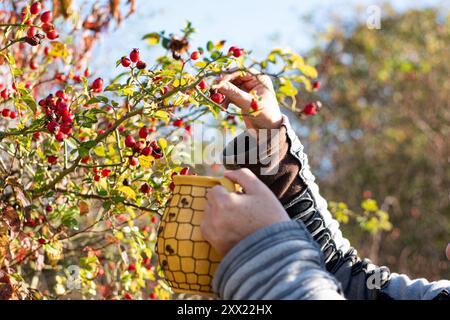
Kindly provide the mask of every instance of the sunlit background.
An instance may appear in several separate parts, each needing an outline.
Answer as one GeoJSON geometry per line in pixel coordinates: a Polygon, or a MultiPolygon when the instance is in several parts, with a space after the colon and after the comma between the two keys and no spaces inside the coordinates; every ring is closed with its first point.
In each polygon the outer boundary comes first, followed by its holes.
{"type": "Polygon", "coordinates": [[[164,1],[155,1],[137,0],[137,12],[123,23],[121,27],[110,32],[101,38],[94,53],[93,65],[99,73],[107,74],[115,70],[115,60],[110,57],[119,57],[127,53],[131,47],[139,47],[146,53],[148,57],[152,57],[152,51],[144,45],[141,39],[143,35],[149,32],[165,30],[169,32],[177,33],[184,25],[186,21],[191,21],[198,31],[193,40],[193,44],[203,45],[208,40],[218,41],[226,38],[230,45],[235,44],[252,50],[257,58],[263,56],[273,47],[289,47],[301,53],[320,42],[316,35],[320,32],[332,29],[336,21],[365,21],[368,15],[367,6],[388,4],[397,10],[403,11],[410,8],[416,8],[435,7],[444,9],[450,7],[450,2],[435,0],[398,0],[394,1],[342,0],[312,0],[308,1],[288,0],[267,1],[253,0],[234,0],[222,1],[196,0],[187,2],[182,0],[164,1]]]}

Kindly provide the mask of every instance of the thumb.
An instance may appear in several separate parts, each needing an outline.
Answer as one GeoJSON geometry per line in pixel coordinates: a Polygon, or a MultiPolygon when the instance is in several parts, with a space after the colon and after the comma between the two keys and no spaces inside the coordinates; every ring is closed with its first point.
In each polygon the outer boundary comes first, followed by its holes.
{"type": "Polygon", "coordinates": [[[233,103],[244,111],[250,110],[251,103],[254,98],[252,95],[242,90],[230,82],[224,82],[216,87],[219,92],[223,94],[233,103]]]}
{"type": "Polygon", "coordinates": [[[259,188],[262,183],[253,172],[246,168],[231,171],[225,171],[224,176],[234,182],[240,185],[244,190],[245,194],[252,194],[256,192],[259,188]]]}

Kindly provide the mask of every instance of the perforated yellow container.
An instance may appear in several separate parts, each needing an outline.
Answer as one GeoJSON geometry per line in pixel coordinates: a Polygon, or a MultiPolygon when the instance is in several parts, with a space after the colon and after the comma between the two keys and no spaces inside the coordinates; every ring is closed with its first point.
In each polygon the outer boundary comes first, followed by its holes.
{"type": "Polygon", "coordinates": [[[167,281],[175,292],[209,295],[213,293],[211,285],[214,274],[222,258],[201,235],[200,225],[203,218],[207,189],[221,184],[230,192],[237,191],[234,183],[225,178],[201,177],[203,176],[176,175],[173,179],[175,185],[172,198],[168,201],[168,205],[161,219],[158,234],[156,249],[159,261],[167,281]]]}

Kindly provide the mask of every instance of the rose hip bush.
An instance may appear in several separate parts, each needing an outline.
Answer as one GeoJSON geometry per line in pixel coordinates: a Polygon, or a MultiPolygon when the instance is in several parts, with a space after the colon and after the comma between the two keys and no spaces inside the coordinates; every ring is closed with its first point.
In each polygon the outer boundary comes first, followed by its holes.
{"type": "MultiPolygon", "coordinates": [[[[171,177],[176,174],[192,174],[194,168],[176,165],[170,159],[177,141],[192,137],[193,124],[212,114],[225,128],[232,128],[242,116],[255,116],[261,107],[255,94],[251,113],[242,115],[237,108],[223,108],[224,96],[214,90],[214,80],[220,75],[237,71],[265,73],[273,77],[279,100],[283,105],[293,108],[298,90],[311,91],[319,86],[310,80],[317,77],[316,70],[305,62],[300,55],[281,49],[273,49],[265,59],[253,60],[250,49],[226,45],[225,41],[209,41],[202,46],[191,39],[195,31],[190,23],[178,34],[155,32],[144,35],[142,45],[160,49],[161,55],[151,61],[136,47],[115,58],[119,76],[110,80],[80,64],[78,48],[58,29],[50,10],[46,10],[40,2],[26,2],[19,21],[2,23],[1,69],[3,73],[1,94],[0,137],[0,298],[55,298],[59,296],[70,298],[167,299],[171,297],[170,290],[161,278],[154,251],[158,221],[173,186],[171,177]]],[[[310,106],[305,114],[314,115],[317,106],[310,106]]]]}

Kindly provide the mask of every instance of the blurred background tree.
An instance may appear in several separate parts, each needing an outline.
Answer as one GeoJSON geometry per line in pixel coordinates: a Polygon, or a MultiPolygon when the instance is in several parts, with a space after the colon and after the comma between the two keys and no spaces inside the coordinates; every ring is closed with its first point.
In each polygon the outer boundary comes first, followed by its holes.
{"type": "MultiPolygon", "coordinates": [[[[317,47],[310,52],[310,58],[317,62],[322,89],[306,99],[320,98],[325,108],[311,121],[302,121],[299,133],[303,138],[313,168],[319,175],[319,182],[325,198],[344,200],[350,208],[357,208],[365,198],[375,198],[380,204],[381,209],[388,211],[393,228],[388,234],[379,233],[375,235],[363,233],[355,220],[344,227],[346,236],[350,238],[362,256],[367,256],[377,263],[388,265],[393,271],[436,279],[450,276],[444,252],[450,229],[450,142],[450,77],[450,15],[432,9],[412,10],[398,13],[385,6],[380,30],[369,29],[363,21],[353,25],[342,24],[326,34],[326,45],[317,47]]],[[[304,96],[297,100],[301,110],[306,102],[304,96]]]]}

